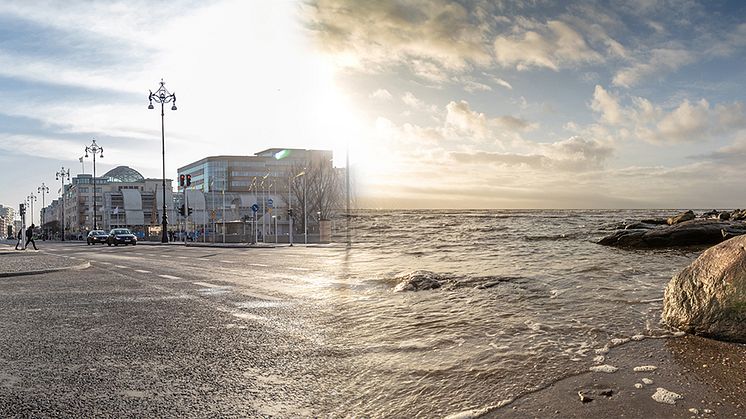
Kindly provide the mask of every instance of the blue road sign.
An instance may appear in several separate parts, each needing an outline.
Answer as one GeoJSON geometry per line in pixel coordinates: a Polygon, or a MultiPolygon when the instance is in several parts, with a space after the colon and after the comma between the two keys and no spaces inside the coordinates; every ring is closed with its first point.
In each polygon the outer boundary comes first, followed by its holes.
{"type": "Polygon", "coordinates": [[[251,208],[253,212],[257,212],[259,209],[259,207],[256,203],[252,205],[251,208]]]}
{"type": "Polygon", "coordinates": [[[267,204],[269,208],[273,208],[273,200],[274,199],[270,198],[267,200],[267,204]]]}

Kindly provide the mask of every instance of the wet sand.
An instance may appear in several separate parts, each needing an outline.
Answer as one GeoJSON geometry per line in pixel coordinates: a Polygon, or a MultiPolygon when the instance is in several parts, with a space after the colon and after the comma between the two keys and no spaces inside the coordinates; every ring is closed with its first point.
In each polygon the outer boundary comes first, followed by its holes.
{"type": "Polygon", "coordinates": [[[616,417],[639,418],[703,418],[746,417],[746,345],[721,342],[692,336],[632,341],[611,349],[602,364],[618,367],[614,373],[587,372],[561,380],[541,390],[526,395],[505,406],[487,413],[482,417],[515,418],[601,418],[616,417]],[[654,401],[653,396],[659,387],[682,396],[674,405],[654,401]],[[640,366],[656,366],[657,370],[648,372],[635,372],[634,368],[640,366]],[[592,400],[581,401],[580,392],[592,400]]]}

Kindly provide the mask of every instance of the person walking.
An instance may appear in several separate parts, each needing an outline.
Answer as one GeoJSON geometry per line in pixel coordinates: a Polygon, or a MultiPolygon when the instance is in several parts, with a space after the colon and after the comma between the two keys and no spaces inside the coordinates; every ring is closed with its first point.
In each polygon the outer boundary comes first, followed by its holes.
{"type": "Polygon", "coordinates": [[[34,250],[38,250],[33,239],[33,230],[35,226],[32,222],[30,227],[26,230],[26,242],[24,246],[24,251],[30,242],[31,243],[33,244],[34,250]]]}
{"type": "Polygon", "coordinates": [[[17,234],[17,243],[15,247],[16,250],[25,250],[23,248],[19,249],[19,246],[21,246],[23,242],[23,230],[21,229],[20,228],[17,234]]]}

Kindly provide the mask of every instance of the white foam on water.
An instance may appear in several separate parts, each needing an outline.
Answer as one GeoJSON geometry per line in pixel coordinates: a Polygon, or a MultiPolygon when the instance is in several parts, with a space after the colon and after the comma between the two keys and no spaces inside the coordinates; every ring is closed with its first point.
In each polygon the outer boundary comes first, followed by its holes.
{"type": "Polygon", "coordinates": [[[610,346],[606,345],[602,348],[597,349],[596,348],[595,353],[599,355],[604,355],[608,353],[609,351],[609,347],[610,346]]]}
{"type": "Polygon", "coordinates": [[[595,372],[609,373],[613,373],[617,371],[618,369],[617,367],[606,364],[605,364],[603,365],[602,365],[590,367],[590,371],[595,372]]]}
{"type": "Polygon", "coordinates": [[[495,405],[476,409],[472,409],[460,412],[446,416],[445,419],[472,419],[477,418],[484,415],[492,410],[499,408],[513,402],[515,399],[506,399],[499,402],[495,405]]]}
{"type": "Polygon", "coordinates": [[[683,396],[660,387],[656,389],[656,392],[651,396],[656,402],[674,405],[677,400],[683,399],[683,396]]]}
{"type": "Polygon", "coordinates": [[[635,335],[630,338],[633,341],[641,341],[647,338],[646,337],[645,335],[635,335]]]}
{"type": "Polygon", "coordinates": [[[648,365],[646,366],[642,366],[634,367],[634,372],[651,372],[657,370],[657,368],[656,366],[648,365]]]}
{"type": "Polygon", "coordinates": [[[653,384],[655,382],[651,379],[647,378],[643,378],[642,380],[644,384],[649,385],[653,384]]]}
{"type": "Polygon", "coordinates": [[[692,408],[688,409],[689,412],[695,414],[695,415],[699,414],[699,410],[695,408],[692,408]]]}
{"type": "Polygon", "coordinates": [[[634,384],[635,388],[640,389],[642,389],[644,387],[643,384],[639,383],[636,383],[634,384]]]}
{"type": "Polygon", "coordinates": [[[594,357],[593,362],[599,364],[603,363],[605,360],[605,356],[601,355],[597,355],[599,356],[594,357]]]}
{"type": "Polygon", "coordinates": [[[611,340],[611,344],[614,346],[618,346],[622,344],[626,343],[630,341],[630,339],[626,338],[615,338],[611,340]]]}

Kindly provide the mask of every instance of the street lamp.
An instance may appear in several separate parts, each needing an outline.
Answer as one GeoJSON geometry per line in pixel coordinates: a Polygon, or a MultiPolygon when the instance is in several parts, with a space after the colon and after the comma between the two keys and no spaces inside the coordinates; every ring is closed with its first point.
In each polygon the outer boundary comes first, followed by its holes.
{"type": "Polygon", "coordinates": [[[96,203],[97,199],[96,180],[96,155],[99,154],[102,159],[103,157],[103,148],[97,145],[95,138],[90,145],[85,147],[85,158],[89,158],[88,153],[91,153],[93,157],[93,190],[94,194],[93,199],[93,230],[97,230],[97,207],[96,203]]]}
{"type": "Polygon", "coordinates": [[[162,186],[163,190],[162,227],[162,243],[167,243],[168,241],[167,229],[168,225],[166,212],[167,210],[166,198],[165,169],[165,138],[164,115],[164,104],[174,102],[171,108],[174,112],[177,108],[175,104],[176,100],[175,93],[170,93],[165,87],[163,79],[162,79],[159,87],[154,94],[154,92],[150,91],[149,98],[149,104],[148,109],[155,109],[152,102],[155,101],[161,104],[162,134],[162,157],[163,175],[162,186]]]}
{"type": "MultiPolygon", "coordinates": [[[[45,193],[49,193],[49,189],[45,184],[43,181],[41,185],[37,189],[38,193],[42,193],[42,211],[41,218],[42,216],[41,222],[42,232],[44,231],[44,227],[46,222],[45,219],[46,206],[45,205],[45,193]]],[[[46,239],[46,235],[43,235],[42,239],[44,240],[46,239]]]]}
{"type": "Polygon", "coordinates": [[[65,178],[70,179],[69,169],[65,169],[63,166],[60,171],[55,173],[56,179],[61,181],[62,208],[61,233],[61,241],[65,241],[65,223],[64,219],[65,199],[64,201],[65,193],[64,186],[65,178]]]}
{"type": "Polygon", "coordinates": [[[26,201],[30,206],[31,220],[31,224],[34,224],[34,219],[33,202],[37,200],[37,198],[32,192],[28,197],[27,195],[26,201]]]}

